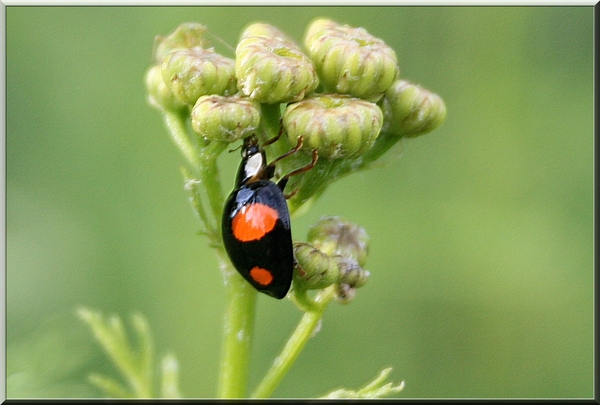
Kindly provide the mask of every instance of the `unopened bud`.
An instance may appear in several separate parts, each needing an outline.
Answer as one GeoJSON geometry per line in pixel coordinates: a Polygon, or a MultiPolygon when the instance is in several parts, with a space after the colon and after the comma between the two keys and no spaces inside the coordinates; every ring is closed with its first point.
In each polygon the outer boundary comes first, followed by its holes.
{"type": "Polygon", "coordinates": [[[318,86],[318,78],[313,63],[290,38],[276,28],[266,24],[259,23],[250,25],[244,32],[236,49],[235,71],[238,79],[237,85],[244,94],[262,103],[281,103],[301,100],[318,86]]]}
{"type": "Polygon", "coordinates": [[[298,137],[303,136],[304,147],[308,150],[317,149],[320,158],[333,159],[345,157],[355,157],[359,156],[368,150],[379,135],[383,122],[383,113],[377,105],[368,101],[343,95],[331,94],[319,94],[307,98],[299,102],[288,105],[282,117],[283,124],[291,144],[296,144],[298,137]]]}
{"type": "Polygon", "coordinates": [[[338,284],[335,294],[336,301],[342,304],[347,304],[351,302],[355,298],[356,294],[356,288],[353,287],[347,284],[338,284]]]}
{"type": "Polygon", "coordinates": [[[429,132],[441,125],[444,121],[446,117],[446,108],[444,102],[440,96],[421,87],[404,80],[397,80],[390,88],[386,90],[382,103],[382,108],[384,115],[384,121],[383,132],[398,136],[415,137],[429,132]]]}
{"type": "Polygon", "coordinates": [[[154,55],[155,60],[159,63],[171,52],[175,50],[192,48],[197,47],[204,48],[209,46],[209,42],[204,37],[207,29],[204,25],[196,23],[182,23],[173,32],[166,37],[158,36],[155,38],[154,55]]]}
{"type": "Polygon", "coordinates": [[[160,65],[155,65],[149,69],[146,75],[145,82],[148,95],[148,101],[150,105],[162,111],[169,110],[176,110],[181,109],[184,105],[177,100],[174,95],[165,84],[162,78],[160,65]]]}
{"type": "Polygon", "coordinates": [[[185,104],[193,105],[201,96],[216,94],[228,96],[236,93],[235,62],[230,59],[216,53],[211,49],[204,49],[197,47],[190,49],[182,49],[171,52],[165,58],[161,66],[161,72],[163,80],[179,101],[185,104]]]}
{"type": "Polygon", "coordinates": [[[337,260],[338,268],[340,273],[340,277],[339,282],[350,286],[356,288],[362,287],[367,281],[370,273],[362,268],[355,259],[345,258],[340,256],[337,260]]]}
{"type": "Polygon", "coordinates": [[[250,99],[235,96],[227,97],[216,95],[203,96],[198,99],[192,110],[191,117],[192,126],[195,132],[204,137],[211,140],[223,141],[230,143],[242,138],[249,136],[257,130],[260,122],[261,114],[260,104],[250,99]]]}
{"type": "Polygon", "coordinates": [[[364,285],[369,277],[369,272],[361,268],[355,260],[351,258],[345,258],[338,255],[337,260],[340,275],[336,290],[336,300],[342,304],[346,304],[352,301],[356,295],[356,289],[364,285]]]}
{"type": "Polygon", "coordinates": [[[299,266],[294,275],[296,281],[301,283],[307,289],[322,289],[332,284],[337,281],[340,273],[338,267],[336,259],[328,256],[309,244],[305,243],[296,243],[294,246],[294,254],[299,266]]]}
{"type": "Polygon", "coordinates": [[[369,239],[365,229],[339,217],[323,217],[308,230],[308,242],[324,253],[330,256],[341,256],[342,258],[353,259],[360,266],[364,266],[368,253],[368,247],[369,239]]]}
{"type": "Polygon", "coordinates": [[[317,71],[326,91],[348,94],[377,102],[381,95],[393,82],[399,74],[396,54],[384,41],[369,34],[366,30],[338,24],[330,20],[318,19],[309,26],[305,39],[305,45],[311,58],[315,64],[317,71]]]}
{"type": "Polygon", "coordinates": [[[276,38],[280,40],[290,46],[298,48],[293,40],[286,34],[277,28],[269,24],[265,23],[253,23],[246,28],[242,33],[240,37],[242,39],[253,37],[276,38]]]}

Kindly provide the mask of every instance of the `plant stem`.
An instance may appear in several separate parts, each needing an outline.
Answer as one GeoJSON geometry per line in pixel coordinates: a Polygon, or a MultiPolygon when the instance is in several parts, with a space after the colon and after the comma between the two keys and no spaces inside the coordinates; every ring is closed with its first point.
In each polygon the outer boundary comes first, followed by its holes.
{"type": "Polygon", "coordinates": [[[362,161],[359,167],[354,170],[368,168],[369,166],[383,155],[397,143],[398,143],[401,138],[401,136],[381,132],[374,144],[368,152],[362,157],[362,161]]]}
{"type": "Polygon", "coordinates": [[[252,342],[256,301],[256,290],[239,275],[232,267],[223,249],[219,228],[224,202],[222,188],[219,178],[217,162],[217,158],[223,150],[227,147],[226,143],[213,141],[200,151],[199,168],[201,181],[207,194],[210,208],[216,228],[211,233],[219,241],[215,250],[218,256],[225,286],[227,290],[227,305],[224,323],[223,345],[217,394],[219,398],[243,398],[247,396],[247,391],[251,346],[252,342]]]}
{"type": "Polygon", "coordinates": [[[267,138],[274,136],[278,133],[279,129],[281,115],[280,112],[280,104],[261,104],[261,125],[267,134],[267,138]]]}
{"type": "Polygon", "coordinates": [[[219,228],[224,202],[222,187],[219,177],[219,173],[217,163],[217,159],[221,152],[227,147],[227,143],[214,141],[201,150],[199,158],[200,177],[207,194],[210,206],[215,222],[217,228],[219,228]]]}
{"type": "MultiPolygon", "coordinates": [[[[278,134],[280,127],[281,113],[280,113],[280,104],[261,104],[261,126],[267,137],[262,141],[265,141],[272,138],[278,134]]],[[[289,143],[286,138],[285,134],[278,141],[266,147],[267,153],[270,158],[273,159],[285,153],[289,150],[289,143]]]]}
{"type": "Polygon", "coordinates": [[[274,361],[274,363],[252,395],[252,398],[268,398],[274,391],[294,362],[317,327],[328,304],[333,297],[334,290],[334,286],[331,286],[317,294],[314,301],[315,303],[314,310],[305,312],[299,324],[288,341],[280,354],[274,361]]]}
{"type": "Polygon", "coordinates": [[[199,160],[194,146],[189,139],[185,125],[185,119],[181,114],[174,112],[164,112],[164,119],[170,135],[175,144],[180,150],[190,165],[195,168],[199,168],[199,160]]]}
{"type": "Polygon", "coordinates": [[[249,370],[250,351],[252,342],[257,291],[235,271],[224,256],[224,252],[219,248],[221,267],[227,290],[228,302],[224,322],[224,339],[222,351],[221,365],[217,397],[222,398],[246,398],[247,390],[249,370]]]}
{"type": "Polygon", "coordinates": [[[256,295],[256,291],[231,266],[223,249],[219,228],[224,202],[222,187],[219,177],[217,158],[228,145],[224,142],[213,141],[203,144],[198,152],[188,136],[184,117],[176,113],[165,113],[165,119],[170,135],[188,162],[200,176],[200,182],[208,200],[210,215],[200,206],[199,191],[194,184],[193,196],[197,200],[193,205],[206,227],[207,232],[216,249],[227,292],[227,305],[224,323],[224,336],[218,390],[218,398],[244,398],[247,394],[250,353],[253,334],[256,295]],[[208,220],[211,215],[214,221],[208,220]]]}

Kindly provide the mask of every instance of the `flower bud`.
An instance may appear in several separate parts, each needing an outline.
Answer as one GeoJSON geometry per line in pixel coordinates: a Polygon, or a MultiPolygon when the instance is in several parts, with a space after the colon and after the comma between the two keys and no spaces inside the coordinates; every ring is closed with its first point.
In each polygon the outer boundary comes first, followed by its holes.
{"type": "Polygon", "coordinates": [[[362,269],[353,258],[346,258],[339,256],[337,258],[338,267],[340,272],[340,276],[336,291],[336,300],[342,304],[346,304],[353,300],[356,295],[356,289],[364,285],[368,279],[369,273],[368,271],[362,269]]]}
{"type": "Polygon", "coordinates": [[[153,52],[155,60],[159,63],[167,56],[167,54],[175,50],[192,48],[197,47],[204,48],[209,46],[209,42],[204,37],[207,29],[204,25],[196,23],[182,23],[173,32],[166,37],[158,36],[155,39],[154,52],[153,52]]]}
{"type": "Polygon", "coordinates": [[[260,104],[250,99],[235,96],[227,97],[217,95],[201,96],[197,101],[192,110],[191,117],[192,126],[195,132],[204,137],[211,140],[223,141],[230,143],[250,135],[257,130],[260,122],[261,114],[260,104]]]}
{"type": "Polygon", "coordinates": [[[317,149],[320,158],[330,159],[355,157],[359,156],[368,150],[379,135],[383,122],[383,113],[376,104],[360,99],[342,95],[330,94],[318,94],[287,106],[282,118],[284,127],[291,144],[296,144],[298,137],[303,136],[304,148],[308,150],[317,149]]]}
{"type": "Polygon", "coordinates": [[[338,255],[337,263],[340,274],[339,282],[350,286],[356,288],[362,287],[366,282],[370,274],[369,272],[360,267],[356,260],[349,258],[345,258],[338,255]]]}
{"type": "Polygon", "coordinates": [[[318,78],[314,66],[309,58],[301,52],[298,46],[282,32],[270,25],[257,23],[250,26],[244,31],[236,50],[235,72],[238,79],[237,85],[244,94],[262,103],[281,103],[301,100],[308,93],[312,92],[318,85],[318,78]]]}
{"type": "Polygon", "coordinates": [[[304,44],[308,49],[310,44],[314,41],[321,35],[323,30],[334,30],[335,28],[340,26],[340,24],[332,20],[327,19],[323,18],[318,18],[313,21],[308,27],[305,35],[305,39],[304,44]]]}
{"type": "Polygon", "coordinates": [[[255,23],[250,25],[243,31],[241,35],[241,39],[252,37],[277,38],[289,45],[297,48],[297,46],[293,40],[287,35],[283,32],[277,28],[269,24],[265,23],[255,23]]]}
{"type": "Polygon", "coordinates": [[[307,241],[322,252],[330,256],[340,256],[346,259],[353,259],[360,267],[365,264],[368,252],[368,247],[369,239],[365,229],[339,217],[322,217],[318,222],[309,229],[307,241]]]}
{"type": "Polygon", "coordinates": [[[305,45],[316,67],[320,78],[327,91],[335,92],[375,101],[379,99],[381,95],[393,82],[399,74],[396,54],[385,42],[369,34],[366,30],[338,24],[330,20],[318,19],[309,26],[305,39],[305,45]]]}
{"type": "Polygon", "coordinates": [[[356,294],[356,288],[352,287],[347,284],[338,284],[335,294],[336,301],[342,304],[347,304],[351,302],[355,298],[356,294]]]}
{"type": "Polygon", "coordinates": [[[173,51],[166,56],[161,66],[161,72],[163,80],[179,101],[185,104],[193,105],[201,96],[214,94],[225,95],[236,94],[235,62],[230,59],[216,53],[211,49],[204,49],[197,47],[192,49],[182,49],[173,51]]]}
{"type": "Polygon", "coordinates": [[[168,89],[163,80],[161,74],[161,69],[160,65],[155,65],[148,70],[145,82],[148,95],[148,101],[150,105],[160,110],[176,110],[181,109],[184,105],[177,100],[172,92],[168,89]]]}
{"type": "Polygon", "coordinates": [[[384,121],[383,132],[398,136],[415,137],[431,131],[439,126],[444,122],[446,115],[446,108],[444,102],[438,95],[427,90],[418,85],[412,84],[404,80],[397,80],[390,88],[386,90],[382,103],[382,108],[384,115],[384,121]]]}
{"type": "Polygon", "coordinates": [[[340,274],[336,260],[328,256],[314,247],[306,243],[296,243],[294,246],[294,254],[299,266],[294,275],[295,280],[301,283],[307,289],[322,289],[336,282],[340,274]]]}

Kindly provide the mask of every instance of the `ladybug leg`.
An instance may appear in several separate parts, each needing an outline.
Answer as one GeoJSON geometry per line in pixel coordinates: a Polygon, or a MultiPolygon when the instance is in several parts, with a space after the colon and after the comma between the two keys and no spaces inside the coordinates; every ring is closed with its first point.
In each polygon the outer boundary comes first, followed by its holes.
{"type": "Polygon", "coordinates": [[[297,261],[295,257],[294,258],[294,269],[297,270],[300,275],[300,276],[304,277],[306,274],[306,273],[297,261]]]}
{"type": "Polygon", "coordinates": [[[292,155],[290,154],[296,153],[302,146],[303,142],[303,138],[302,136],[298,138],[297,145],[289,151],[278,157],[270,163],[269,162],[268,167],[275,167],[276,163],[286,157],[292,155]]]}
{"type": "Polygon", "coordinates": [[[262,145],[263,147],[271,144],[275,142],[280,138],[284,131],[284,128],[282,124],[282,120],[280,120],[280,128],[278,134],[274,137],[268,140],[262,145]]]}
{"type": "MultiPolygon", "coordinates": [[[[299,191],[300,190],[296,188],[295,190],[290,193],[286,194],[284,192],[284,197],[285,199],[289,199],[293,197],[299,191]]],[[[280,187],[279,183],[278,182],[278,187],[280,187]]],[[[281,189],[282,191],[284,190],[282,189],[281,189]]],[[[284,186],[285,188],[285,185],[284,186]]]]}
{"type": "MultiPolygon", "coordinates": [[[[277,182],[277,186],[283,191],[290,177],[297,175],[312,169],[315,165],[318,159],[318,153],[317,149],[313,149],[312,154],[312,161],[308,164],[285,175],[277,182]]],[[[284,195],[288,200],[299,191],[297,189],[288,195],[284,195]]],[[[302,137],[300,137],[298,142],[301,147],[301,141],[302,137]]],[[[299,149],[298,145],[295,150],[299,149]]],[[[285,155],[289,155],[291,153],[287,152],[289,153],[285,155]]]]}
{"type": "MultiPolygon", "coordinates": [[[[297,145],[289,151],[278,157],[267,165],[264,169],[264,173],[266,178],[270,178],[274,175],[277,162],[290,155],[297,152],[302,146],[303,142],[303,138],[302,136],[298,138],[297,145]]],[[[281,127],[280,134],[276,137],[268,141],[269,142],[273,141],[279,138],[283,130],[283,127],[281,127]]],[[[282,187],[280,187],[281,191],[285,187],[286,179],[282,187]]],[[[282,178],[280,181],[284,179],[282,178]]]]}

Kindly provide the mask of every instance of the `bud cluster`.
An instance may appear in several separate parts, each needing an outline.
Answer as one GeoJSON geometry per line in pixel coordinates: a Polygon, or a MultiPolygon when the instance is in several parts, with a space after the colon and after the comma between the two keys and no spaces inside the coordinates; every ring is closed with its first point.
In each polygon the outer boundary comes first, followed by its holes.
{"type": "Polygon", "coordinates": [[[148,71],[146,75],[146,85],[149,101],[152,106],[163,111],[183,111],[186,107],[191,108],[200,97],[207,95],[222,95],[227,96],[237,93],[234,61],[219,54],[209,47],[209,41],[205,39],[206,27],[200,24],[190,23],[183,23],[173,33],[166,37],[159,36],[155,39],[154,56],[156,63],[148,71]]]}
{"type": "Polygon", "coordinates": [[[192,129],[205,139],[230,143],[268,127],[272,128],[272,122],[261,125],[262,113],[259,104],[268,105],[286,104],[281,118],[287,137],[287,145],[294,145],[301,135],[304,140],[303,150],[310,152],[316,148],[320,157],[317,171],[328,174],[328,183],[358,168],[365,167],[363,156],[372,148],[380,151],[366,155],[366,160],[377,158],[403,136],[412,137],[431,131],[444,121],[446,113],[444,104],[439,96],[399,78],[398,59],[394,50],[382,40],[370,34],[363,28],[350,27],[328,19],[318,18],[309,25],[303,40],[307,54],[286,34],[274,26],[264,23],[252,23],[241,33],[234,60],[219,54],[210,46],[205,25],[194,23],[183,23],[168,36],[156,38],[153,56],[156,64],[147,71],[146,84],[150,105],[164,111],[191,111],[192,129]],[[341,159],[346,163],[333,162],[341,159]]]}
{"type": "Polygon", "coordinates": [[[323,217],[308,231],[308,243],[296,243],[294,248],[298,265],[294,278],[297,288],[308,289],[322,289],[335,284],[336,299],[342,303],[349,303],[354,297],[357,289],[365,284],[369,276],[369,272],[363,269],[368,253],[368,237],[364,229],[339,217],[323,217]]]}

